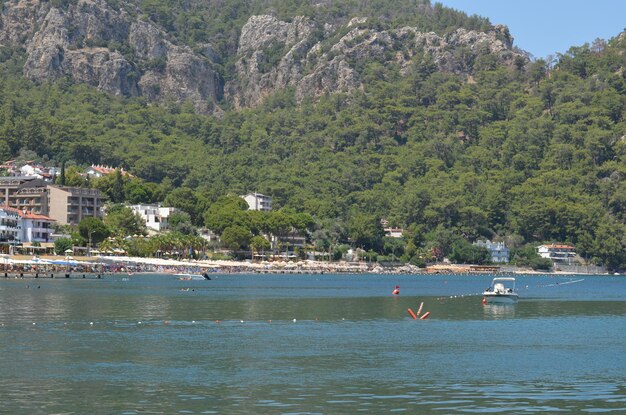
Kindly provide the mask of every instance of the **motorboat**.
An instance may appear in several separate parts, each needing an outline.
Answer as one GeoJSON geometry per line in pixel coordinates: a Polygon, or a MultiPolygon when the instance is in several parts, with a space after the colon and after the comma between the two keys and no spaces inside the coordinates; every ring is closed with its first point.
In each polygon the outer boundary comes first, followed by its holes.
{"type": "Polygon", "coordinates": [[[178,280],[182,280],[186,281],[191,280],[209,280],[211,279],[207,273],[200,274],[184,273],[178,273],[174,275],[176,276],[178,280]]]}
{"type": "Polygon", "coordinates": [[[483,292],[483,304],[513,304],[517,303],[519,297],[515,289],[515,278],[511,277],[499,277],[493,279],[491,286],[483,292]]]}

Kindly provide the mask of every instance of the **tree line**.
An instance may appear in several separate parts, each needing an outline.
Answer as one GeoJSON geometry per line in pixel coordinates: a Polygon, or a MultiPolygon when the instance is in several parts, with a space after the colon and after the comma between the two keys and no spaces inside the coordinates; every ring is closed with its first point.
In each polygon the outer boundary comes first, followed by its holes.
{"type": "MultiPolygon", "coordinates": [[[[538,59],[525,67],[502,67],[487,57],[473,63],[472,77],[439,72],[427,57],[417,55],[408,71],[389,63],[370,62],[363,66],[364,89],[348,94],[334,94],[296,105],[293,89],[287,89],[267,98],[259,108],[225,112],[221,119],[195,114],[190,103],[149,105],[141,99],[126,99],[107,96],[82,85],[72,85],[65,80],[36,86],[19,75],[21,54],[17,51],[1,53],[0,104],[0,156],[7,160],[25,149],[35,152],[40,158],[68,163],[66,180],[72,180],[72,165],[105,164],[125,167],[136,179],[112,177],[86,184],[102,189],[113,202],[165,202],[186,211],[193,226],[211,225],[223,233],[227,228],[211,212],[219,211],[224,197],[256,191],[272,196],[276,210],[310,215],[316,225],[308,229],[311,244],[323,248],[351,245],[384,257],[403,257],[415,261],[464,252],[463,243],[487,238],[506,242],[520,261],[530,261],[527,247],[546,242],[572,243],[582,257],[615,270],[626,268],[626,148],[624,116],[626,84],[626,40],[624,36],[574,48],[550,61],[538,59]],[[406,230],[401,255],[381,233],[381,218],[406,230]]],[[[251,240],[269,226],[246,213],[233,215],[233,225],[247,227],[251,240]]]]}

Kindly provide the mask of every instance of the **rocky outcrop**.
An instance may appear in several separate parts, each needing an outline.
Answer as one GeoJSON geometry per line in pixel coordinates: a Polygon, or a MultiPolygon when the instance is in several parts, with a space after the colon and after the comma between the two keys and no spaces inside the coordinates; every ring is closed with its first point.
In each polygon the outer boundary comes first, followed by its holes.
{"type": "Polygon", "coordinates": [[[494,55],[500,64],[511,66],[518,64],[516,58],[521,58],[523,63],[528,63],[527,57],[512,49],[512,39],[506,26],[495,26],[493,30],[486,32],[473,31],[460,28],[445,36],[421,32],[417,28],[407,27],[385,31],[377,31],[366,27],[364,18],[354,18],[345,26],[351,30],[332,42],[333,36],[340,28],[335,28],[334,33],[319,29],[305,19],[295,19],[292,23],[282,22],[271,16],[254,16],[245,25],[241,34],[236,67],[238,76],[226,88],[227,95],[238,107],[258,105],[265,96],[277,90],[290,86],[295,88],[296,98],[315,97],[335,92],[348,92],[362,87],[361,71],[368,62],[376,61],[385,64],[397,64],[405,75],[411,67],[417,54],[428,56],[441,71],[468,75],[472,73],[474,61],[481,55],[494,55]],[[276,63],[267,67],[267,61],[276,63]],[[274,56],[281,51],[281,56],[274,56]]]}
{"type": "Polygon", "coordinates": [[[198,111],[207,113],[216,110],[216,103],[220,88],[210,60],[205,56],[193,53],[190,48],[169,42],[167,34],[150,23],[133,18],[122,8],[114,9],[105,0],[79,0],[63,9],[55,8],[48,2],[36,0],[14,0],[5,4],[1,17],[0,40],[2,44],[25,48],[27,56],[24,66],[24,76],[39,82],[66,77],[88,84],[115,95],[132,96],[144,95],[150,100],[159,101],[170,99],[180,102],[190,100],[198,111]]]}
{"type": "Polygon", "coordinates": [[[199,112],[214,113],[221,111],[216,103],[223,97],[236,108],[252,107],[260,104],[266,96],[285,88],[294,88],[297,100],[338,92],[349,92],[363,87],[365,70],[372,61],[384,66],[395,65],[406,75],[417,61],[424,56],[442,71],[471,75],[478,58],[484,55],[494,56],[499,64],[515,66],[526,64],[527,58],[512,48],[512,39],[506,26],[497,26],[486,32],[459,29],[444,36],[421,32],[417,28],[407,27],[390,30],[376,30],[368,26],[366,17],[354,18],[345,24],[316,22],[300,16],[287,23],[269,15],[252,16],[241,29],[234,74],[227,74],[231,81],[223,87],[212,62],[228,61],[229,57],[219,57],[210,44],[197,45],[194,50],[179,44],[154,23],[141,19],[142,11],[133,9],[135,2],[108,2],[104,0],[78,0],[54,2],[42,0],[10,0],[4,3],[0,16],[0,45],[17,47],[27,52],[23,72],[26,77],[39,82],[67,77],[115,95],[126,96],[143,96],[152,101],[191,101],[199,112]],[[52,4],[65,4],[57,8],[52,4]]]}
{"type": "Polygon", "coordinates": [[[237,108],[257,105],[267,95],[298,82],[301,78],[303,62],[302,58],[310,48],[309,42],[315,28],[314,24],[303,17],[297,17],[290,23],[280,21],[272,16],[252,16],[243,27],[241,32],[238,53],[240,57],[236,62],[237,81],[227,85],[227,97],[231,99],[237,108]]]}

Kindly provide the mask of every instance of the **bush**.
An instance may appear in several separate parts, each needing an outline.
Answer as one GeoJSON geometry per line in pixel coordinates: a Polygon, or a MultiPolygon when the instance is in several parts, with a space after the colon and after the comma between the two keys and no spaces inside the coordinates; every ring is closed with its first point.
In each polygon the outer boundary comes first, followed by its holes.
{"type": "Polygon", "coordinates": [[[425,259],[416,255],[410,259],[409,263],[420,268],[425,268],[427,264],[426,263],[425,259]]]}
{"type": "Polygon", "coordinates": [[[533,258],[528,261],[528,265],[534,270],[550,271],[552,269],[553,265],[552,261],[550,259],[539,257],[535,258],[533,258]]]}
{"type": "Polygon", "coordinates": [[[73,242],[71,238],[64,237],[57,239],[54,243],[54,249],[56,254],[58,255],[62,255],[64,254],[66,250],[70,249],[70,251],[73,247],[73,242]]]}

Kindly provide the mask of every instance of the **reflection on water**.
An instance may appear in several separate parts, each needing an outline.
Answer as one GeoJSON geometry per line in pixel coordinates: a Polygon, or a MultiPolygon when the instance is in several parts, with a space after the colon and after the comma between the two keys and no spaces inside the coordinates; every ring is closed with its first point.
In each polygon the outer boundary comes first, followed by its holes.
{"type": "Polygon", "coordinates": [[[219,276],[210,281],[179,281],[167,276],[135,276],[124,282],[121,276],[102,280],[30,280],[0,280],[0,352],[7,358],[0,359],[0,400],[5,413],[156,413],[282,414],[305,413],[338,414],[398,412],[419,413],[530,413],[626,411],[625,369],[626,287],[621,278],[595,277],[567,285],[555,282],[577,281],[574,277],[520,277],[520,303],[510,306],[482,305],[480,293],[492,277],[338,276],[219,276]],[[421,301],[432,316],[426,320],[412,320],[405,310],[418,308],[421,301]],[[395,283],[403,286],[400,298],[389,295],[395,283]]]}
{"type": "Polygon", "coordinates": [[[516,316],[517,304],[485,304],[483,307],[484,315],[486,318],[501,319],[513,318],[516,316]]]}

